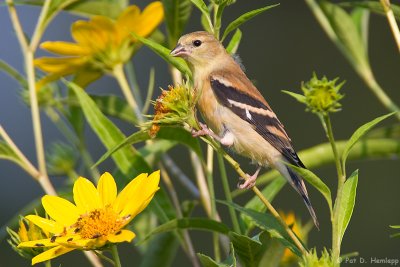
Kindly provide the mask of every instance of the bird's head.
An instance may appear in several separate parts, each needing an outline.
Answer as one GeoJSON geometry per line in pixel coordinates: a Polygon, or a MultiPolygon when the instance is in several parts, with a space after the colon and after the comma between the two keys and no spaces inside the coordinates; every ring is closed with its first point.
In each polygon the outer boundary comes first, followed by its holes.
{"type": "Polygon", "coordinates": [[[208,65],[211,63],[219,56],[226,53],[224,48],[218,40],[216,40],[212,34],[202,31],[190,33],[185,35],[180,38],[176,47],[171,51],[170,55],[176,57],[181,57],[187,61],[189,65],[199,67],[208,65]]]}

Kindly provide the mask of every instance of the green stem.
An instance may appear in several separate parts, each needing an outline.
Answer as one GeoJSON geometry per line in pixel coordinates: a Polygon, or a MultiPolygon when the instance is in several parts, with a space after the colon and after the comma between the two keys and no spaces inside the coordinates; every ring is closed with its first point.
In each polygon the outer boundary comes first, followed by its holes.
{"type": "MultiPolygon", "coordinates": [[[[264,196],[255,185],[252,190],[266,207],[269,212],[279,221],[284,228],[288,235],[292,240],[298,249],[304,254],[308,253],[307,250],[299,239],[288,226],[276,210],[272,205],[264,196]]],[[[234,169],[239,175],[241,177],[246,180],[248,179],[248,175],[240,168],[240,164],[236,161],[223,150],[216,141],[210,138],[201,137],[203,141],[212,146],[217,152],[221,154],[234,169]]]]}
{"type": "Polygon", "coordinates": [[[51,261],[49,260],[44,262],[45,267],[51,267],[52,265],[51,266],[51,261]]]}
{"type": "Polygon", "coordinates": [[[120,267],[122,266],[120,260],[117,247],[116,245],[112,245],[111,247],[111,251],[114,261],[114,266],[116,267],[120,267]]]}
{"type": "MultiPolygon", "coordinates": [[[[208,147],[207,145],[207,182],[210,194],[211,206],[211,218],[215,220],[217,220],[216,213],[217,215],[215,197],[215,193],[213,177],[213,166],[214,152],[213,148],[209,145],[208,147]]],[[[214,252],[216,261],[219,262],[221,257],[220,256],[220,249],[219,245],[218,234],[214,232],[213,231],[213,236],[214,252]]]]}
{"type": "Polygon", "coordinates": [[[400,33],[399,28],[396,21],[393,11],[391,8],[390,1],[388,0],[380,0],[381,4],[383,8],[389,24],[393,34],[395,40],[399,51],[400,51],[400,33]]]}
{"type": "Polygon", "coordinates": [[[131,89],[132,87],[133,94],[135,99],[137,99],[139,108],[142,108],[143,106],[140,88],[138,83],[136,77],[135,69],[132,61],[128,61],[125,65],[125,69],[127,73],[127,79],[131,89]]]}
{"type": "Polygon", "coordinates": [[[220,23],[218,20],[218,15],[217,17],[219,6],[218,4],[214,4],[213,8],[214,24],[214,30],[213,30],[215,38],[218,40],[219,40],[220,23]]]}
{"type": "MultiPolygon", "coordinates": [[[[224,161],[222,156],[218,153],[217,155],[220,173],[221,175],[223,187],[226,198],[228,202],[233,202],[231,192],[229,186],[226,170],[224,161]]],[[[234,208],[229,206],[229,211],[234,231],[238,233],[242,233],[241,232],[237,216],[234,208]]]]}
{"type": "Polygon", "coordinates": [[[95,250],[93,251],[97,257],[106,261],[112,264],[113,265],[115,265],[115,262],[111,259],[99,252],[95,250]]]}
{"type": "Polygon", "coordinates": [[[331,216],[332,226],[332,254],[333,262],[339,262],[340,257],[341,243],[339,230],[338,223],[338,215],[339,203],[341,202],[342,194],[342,189],[346,179],[343,168],[334,138],[330,119],[329,114],[323,114],[323,124],[326,131],[327,136],[331,145],[335,161],[337,171],[338,181],[337,194],[333,211],[333,216],[331,216]]]}
{"type": "Polygon", "coordinates": [[[143,122],[143,117],[139,107],[133,95],[127,80],[124,71],[123,66],[124,65],[120,64],[116,66],[115,66],[113,71],[112,73],[119,85],[128,103],[133,110],[137,118],[140,123],[143,122]]]}

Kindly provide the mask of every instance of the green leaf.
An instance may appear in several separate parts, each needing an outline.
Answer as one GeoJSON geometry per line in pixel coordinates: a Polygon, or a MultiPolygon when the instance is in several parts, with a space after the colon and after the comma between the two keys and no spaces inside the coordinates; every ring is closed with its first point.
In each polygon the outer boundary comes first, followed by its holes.
{"type": "MultiPolygon", "coordinates": [[[[103,96],[89,94],[89,95],[96,104],[103,114],[111,116],[133,124],[138,124],[137,118],[133,111],[128,104],[125,99],[114,95],[101,95],[103,96]]],[[[73,97],[72,97],[59,101],[67,104],[71,107],[75,107],[80,106],[79,101],[73,97]]]]}
{"type": "Polygon", "coordinates": [[[362,137],[372,128],[377,124],[387,118],[395,114],[397,112],[393,112],[386,115],[381,116],[363,125],[356,130],[347,142],[341,156],[341,159],[343,167],[345,170],[345,165],[348,155],[351,150],[361,137],[362,137]]]}
{"type": "Polygon", "coordinates": [[[236,30],[229,43],[226,49],[226,51],[230,54],[235,54],[237,52],[239,45],[241,41],[242,35],[242,31],[241,33],[240,29],[236,29],[236,30]]]}
{"type": "Polygon", "coordinates": [[[346,181],[342,189],[342,195],[340,201],[337,205],[339,205],[337,211],[337,219],[338,233],[340,237],[340,242],[342,241],[344,234],[349,223],[354,209],[356,197],[356,191],[358,180],[358,169],[351,174],[351,175],[346,181]]]}
{"type": "MultiPolygon", "coordinates": [[[[347,2],[339,3],[340,6],[347,7],[353,7],[364,8],[381,15],[385,15],[385,12],[380,2],[376,1],[350,1],[352,2],[347,2]]],[[[400,5],[398,5],[391,3],[390,5],[396,19],[396,20],[400,20],[400,5]]]]}
{"type": "MultiPolygon", "coordinates": [[[[262,193],[268,201],[272,202],[275,197],[283,187],[286,183],[286,179],[282,177],[278,177],[275,179],[267,186],[262,190],[262,193]]],[[[266,207],[265,206],[257,196],[256,196],[246,203],[245,208],[256,211],[260,212],[264,212],[266,211],[266,207]]],[[[254,223],[251,217],[241,214],[241,217],[246,226],[248,232],[249,231],[253,228],[254,223]]]]}
{"type": "MultiPolygon", "coordinates": [[[[104,115],[96,105],[96,104],[82,88],[71,82],[66,82],[69,87],[73,90],[80,103],[82,109],[88,123],[100,139],[106,148],[111,149],[113,148],[125,139],[124,134],[104,115]]],[[[115,163],[125,176],[130,177],[135,173],[148,172],[150,168],[147,163],[133,147],[124,147],[112,154],[112,157],[115,163]]]]}
{"type": "MultiPolygon", "coordinates": [[[[365,50],[368,51],[368,44],[369,22],[370,12],[366,9],[360,8],[356,8],[351,12],[351,16],[354,24],[355,25],[360,36],[365,50]]],[[[368,53],[366,54],[367,58],[368,58],[368,53]]]]}
{"type": "Polygon", "coordinates": [[[251,19],[259,14],[263,13],[265,11],[274,7],[278,6],[280,4],[273,4],[275,5],[270,5],[262,8],[250,11],[242,15],[229,24],[225,30],[223,36],[221,40],[223,41],[227,36],[230,32],[234,30],[244,23],[251,19]]]}
{"type": "Polygon", "coordinates": [[[0,141],[0,159],[3,159],[11,161],[15,163],[24,169],[26,168],[25,164],[11,148],[8,144],[3,141],[0,141]]]}
{"type": "Polygon", "coordinates": [[[286,163],[291,168],[301,176],[308,182],[313,186],[323,195],[327,202],[329,207],[330,212],[332,215],[332,201],[331,192],[328,186],[316,175],[311,171],[307,169],[299,167],[286,163]]]}
{"type": "Polygon", "coordinates": [[[257,267],[259,262],[262,250],[262,243],[256,238],[254,239],[247,236],[238,234],[234,232],[230,232],[229,236],[232,243],[234,247],[236,253],[245,267],[257,267]]]}
{"type": "Polygon", "coordinates": [[[290,91],[282,90],[282,92],[287,94],[291,96],[301,103],[306,103],[306,97],[303,95],[296,93],[290,91]]]}
{"type": "Polygon", "coordinates": [[[236,262],[235,253],[234,247],[232,243],[230,243],[230,252],[228,258],[223,261],[222,263],[218,263],[210,257],[206,255],[199,253],[197,253],[199,259],[202,266],[205,267],[235,267],[237,266],[236,262]]]}
{"type": "Polygon", "coordinates": [[[258,266],[267,267],[273,267],[280,266],[284,252],[286,248],[278,241],[270,237],[269,233],[264,231],[265,232],[261,232],[258,236],[258,239],[262,242],[263,246],[261,257],[258,266]]]}
{"type": "Polygon", "coordinates": [[[139,266],[142,267],[157,267],[162,266],[166,267],[171,266],[176,255],[179,245],[179,243],[176,238],[174,234],[170,233],[165,233],[159,235],[150,241],[150,243],[142,258],[143,258],[139,266]]]}
{"type": "Polygon", "coordinates": [[[131,145],[151,139],[150,138],[148,131],[140,131],[134,133],[128,137],[124,139],[106,152],[92,167],[96,167],[97,166],[109,157],[116,153],[120,150],[126,148],[130,145],[131,145]]]}
{"type": "Polygon", "coordinates": [[[211,19],[210,16],[210,12],[203,0],[190,0],[201,12],[205,17],[207,22],[208,22],[210,27],[212,27],[211,19]]]}
{"type": "Polygon", "coordinates": [[[161,225],[156,228],[146,237],[141,240],[138,245],[148,240],[151,236],[180,229],[193,229],[220,233],[226,235],[228,234],[230,230],[229,227],[222,223],[212,220],[204,218],[184,218],[180,219],[174,219],[167,222],[161,225]]]}
{"type": "Polygon", "coordinates": [[[168,39],[170,48],[173,48],[176,44],[184,29],[190,16],[192,9],[192,4],[190,0],[162,0],[165,12],[165,18],[168,34],[168,39]]]}
{"type": "Polygon", "coordinates": [[[170,54],[171,50],[149,39],[144,38],[140,36],[139,36],[132,32],[132,35],[145,45],[147,46],[162,58],[168,63],[172,65],[185,75],[189,77],[193,76],[192,75],[190,70],[188,66],[184,60],[183,59],[170,56],[170,54]]]}
{"type": "Polygon", "coordinates": [[[336,35],[337,39],[335,41],[340,43],[340,47],[343,51],[349,60],[355,67],[359,72],[364,73],[370,69],[368,61],[367,52],[363,44],[363,41],[350,15],[343,9],[337,5],[331,3],[327,1],[322,1],[320,4],[321,8],[328,20],[332,28],[336,35]]]}
{"type": "MultiPolygon", "coordinates": [[[[185,145],[194,151],[197,155],[201,156],[202,154],[200,145],[198,139],[192,137],[192,135],[184,129],[176,127],[163,127],[157,134],[156,139],[165,140],[175,141],[185,145]]],[[[148,140],[150,137],[147,131],[140,131],[135,133],[134,133],[125,139],[114,147],[109,150],[95,163],[93,167],[97,166],[120,149],[124,147],[148,140]]]]}
{"type": "Polygon", "coordinates": [[[282,225],[275,217],[268,213],[262,213],[244,208],[234,203],[230,203],[225,201],[217,200],[217,202],[221,203],[228,206],[232,207],[241,212],[249,216],[253,219],[255,224],[260,228],[269,232],[273,238],[275,238],[288,248],[294,253],[300,257],[301,257],[301,253],[287,233],[282,225]]]}

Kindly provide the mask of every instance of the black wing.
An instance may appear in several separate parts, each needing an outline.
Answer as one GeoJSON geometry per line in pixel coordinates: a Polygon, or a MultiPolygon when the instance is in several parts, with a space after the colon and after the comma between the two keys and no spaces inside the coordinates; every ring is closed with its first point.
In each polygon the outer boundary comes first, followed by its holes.
{"type": "Polygon", "coordinates": [[[226,85],[216,77],[211,77],[210,81],[211,87],[216,97],[221,104],[229,109],[242,119],[254,126],[255,131],[259,134],[283,155],[289,163],[298,166],[305,168],[304,164],[300,160],[293,148],[290,140],[285,131],[283,126],[274,113],[269,107],[260,101],[249,95],[236,89],[235,87],[226,85]]]}

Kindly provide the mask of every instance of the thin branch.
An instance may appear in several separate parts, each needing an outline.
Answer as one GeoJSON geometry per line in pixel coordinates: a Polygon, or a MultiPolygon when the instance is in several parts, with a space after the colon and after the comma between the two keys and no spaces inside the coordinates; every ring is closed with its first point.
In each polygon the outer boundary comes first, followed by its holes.
{"type": "Polygon", "coordinates": [[[23,52],[28,50],[28,43],[26,38],[25,37],[17,12],[15,8],[15,4],[14,4],[13,0],[6,0],[7,6],[8,4],[8,9],[11,21],[14,29],[16,33],[17,38],[21,47],[23,51],[23,52]]]}
{"type": "Polygon", "coordinates": [[[390,0],[380,0],[381,4],[383,8],[392,32],[398,48],[398,49],[400,53],[400,31],[398,26],[392,9],[391,8],[390,0]]]}

